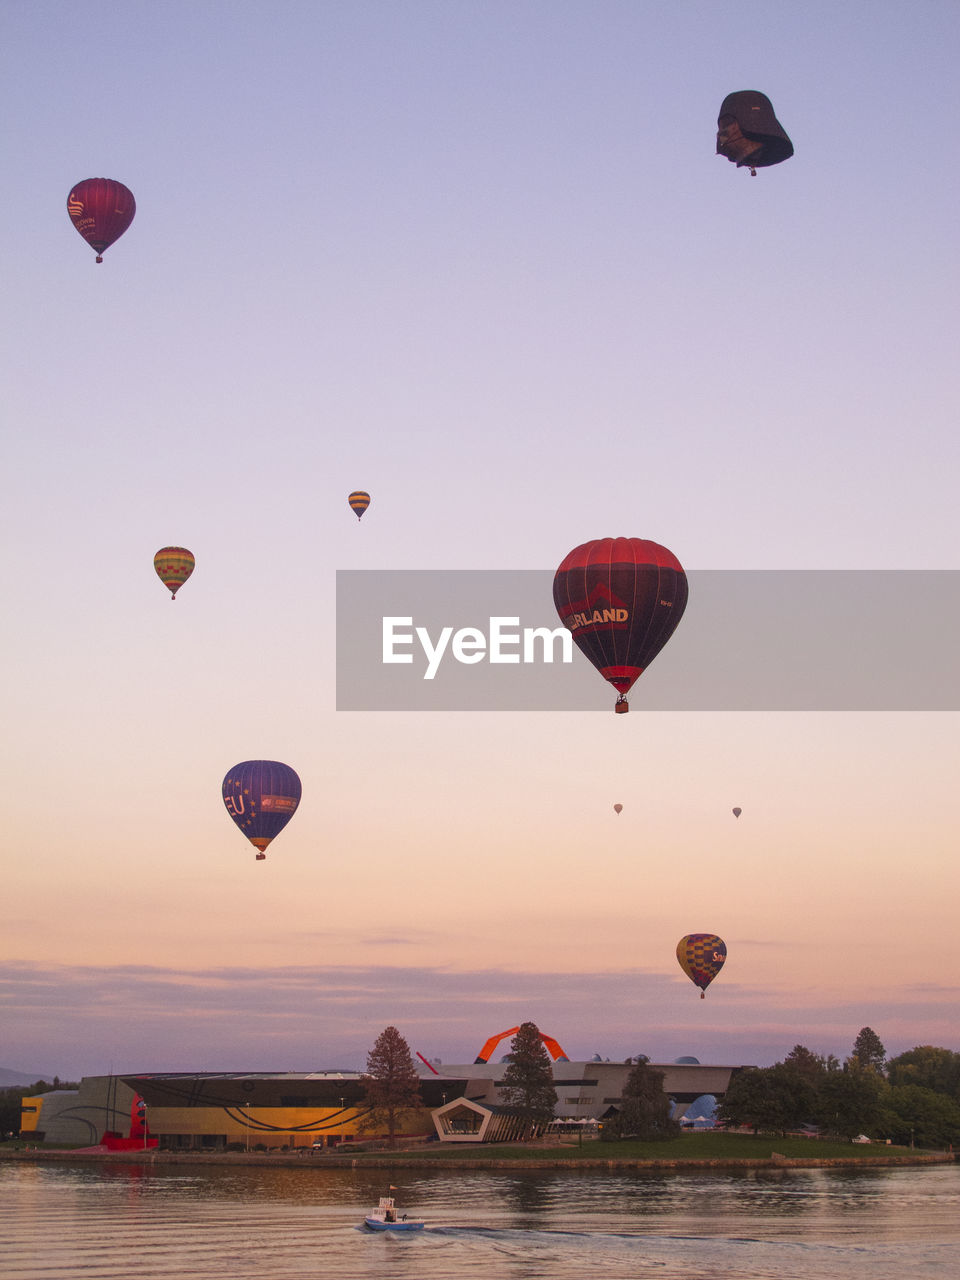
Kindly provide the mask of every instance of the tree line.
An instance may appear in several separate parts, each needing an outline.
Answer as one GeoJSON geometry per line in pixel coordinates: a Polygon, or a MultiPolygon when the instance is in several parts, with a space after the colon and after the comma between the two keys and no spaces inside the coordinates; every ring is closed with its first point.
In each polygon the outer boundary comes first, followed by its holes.
{"type": "Polygon", "coordinates": [[[858,1033],[850,1056],[842,1062],[832,1055],[820,1055],[799,1044],[781,1061],[768,1068],[746,1068],[733,1077],[717,1110],[717,1119],[727,1126],[748,1126],[757,1131],[784,1133],[809,1129],[848,1140],[861,1135],[902,1145],[944,1150],[960,1144],[960,1053],[934,1046],[918,1046],[887,1061],[881,1038],[868,1026],[858,1033]]]}

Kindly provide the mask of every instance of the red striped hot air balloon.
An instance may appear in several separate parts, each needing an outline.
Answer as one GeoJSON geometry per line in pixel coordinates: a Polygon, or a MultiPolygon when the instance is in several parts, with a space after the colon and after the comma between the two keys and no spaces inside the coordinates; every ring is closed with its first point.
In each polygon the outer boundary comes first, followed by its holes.
{"type": "Polygon", "coordinates": [[[124,234],[134,218],[136,207],[134,196],[124,184],[111,179],[91,178],[76,184],[70,191],[67,202],[68,213],[77,231],[97,253],[96,262],[101,263],[104,251],[124,234]]]}
{"type": "Polygon", "coordinates": [[[557,569],[553,587],[554,601],[561,620],[569,628],[578,647],[619,694],[615,709],[619,714],[629,710],[625,694],[670,638],[679,623],[687,603],[688,589],[684,570],[672,552],[657,543],[639,538],[606,538],[582,544],[569,553],[557,569]]]}
{"type": "Polygon", "coordinates": [[[185,548],[172,546],[163,548],[157,552],[154,558],[154,565],[156,573],[171,592],[171,598],[174,599],[177,591],[191,575],[195,566],[195,560],[193,554],[185,548]]]}
{"type": "Polygon", "coordinates": [[[358,520],[361,519],[363,515],[370,503],[370,494],[364,491],[352,491],[348,498],[348,502],[352,510],[356,513],[358,520]]]}

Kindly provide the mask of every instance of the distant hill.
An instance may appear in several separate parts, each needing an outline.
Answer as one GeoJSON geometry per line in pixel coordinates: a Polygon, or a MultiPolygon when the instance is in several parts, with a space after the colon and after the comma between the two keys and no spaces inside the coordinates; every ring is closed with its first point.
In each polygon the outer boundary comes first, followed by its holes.
{"type": "Polygon", "coordinates": [[[0,1067],[0,1088],[29,1085],[41,1080],[52,1082],[54,1075],[42,1072],[32,1073],[24,1073],[0,1067]]]}

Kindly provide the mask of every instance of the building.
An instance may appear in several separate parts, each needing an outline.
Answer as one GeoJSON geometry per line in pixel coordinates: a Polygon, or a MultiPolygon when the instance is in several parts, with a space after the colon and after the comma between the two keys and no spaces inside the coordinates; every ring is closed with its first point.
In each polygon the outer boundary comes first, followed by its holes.
{"type": "Polygon", "coordinates": [[[143,1135],[136,1092],[117,1076],[84,1077],[78,1090],[55,1090],[31,1097],[24,1097],[21,1102],[21,1136],[27,1140],[70,1146],[91,1146],[101,1144],[109,1133],[125,1139],[143,1135]]]}
{"type": "MultiPolygon", "coordinates": [[[[58,1092],[24,1100],[22,1136],[55,1143],[93,1145],[112,1132],[120,1139],[139,1139],[146,1131],[165,1149],[285,1149],[328,1147],[381,1136],[362,1129],[367,1110],[361,1072],[330,1070],[310,1072],[161,1073],[84,1078],[78,1092],[58,1092]]],[[[505,1141],[517,1136],[514,1113],[502,1102],[504,1064],[480,1059],[468,1065],[420,1067],[423,1110],[405,1115],[401,1134],[452,1142],[505,1141]]],[[[632,1062],[570,1061],[560,1055],[553,1062],[557,1121],[575,1125],[598,1121],[618,1110],[632,1062]]],[[[732,1077],[743,1067],[702,1064],[687,1058],[677,1063],[650,1064],[664,1073],[664,1090],[674,1100],[678,1117],[701,1095],[723,1096],[732,1077]]]]}

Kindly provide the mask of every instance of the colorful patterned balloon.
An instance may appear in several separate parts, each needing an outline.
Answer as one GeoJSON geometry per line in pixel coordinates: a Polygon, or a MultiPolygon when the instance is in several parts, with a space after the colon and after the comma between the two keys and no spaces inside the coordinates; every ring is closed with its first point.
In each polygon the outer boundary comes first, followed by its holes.
{"type": "Polygon", "coordinates": [[[370,503],[370,494],[364,491],[352,491],[348,498],[348,502],[352,510],[356,513],[358,520],[361,518],[370,503]]]}
{"type": "Polygon", "coordinates": [[[185,548],[172,546],[163,548],[157,552],[154,558],[155,571],[171,593],[171,599],[175,598],[176,592],[193,573],[195,565],[195,559],[192,553],[185,548]]]}
{"type": "Polygon", "coordinates": [[[684,936],[677,945],[677,958],[681,967],[694,984],[701,989],[701,1000],[705,995],[705,990],[720,971],[725,961],[727,953],[726,944],[717,935],[705,933],[684,936]]]}

